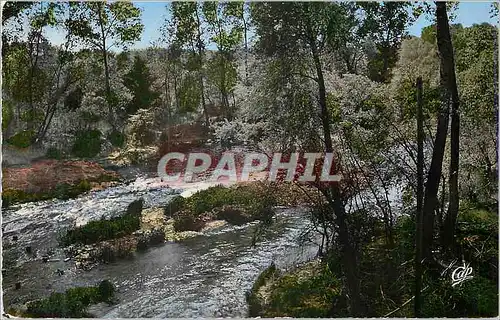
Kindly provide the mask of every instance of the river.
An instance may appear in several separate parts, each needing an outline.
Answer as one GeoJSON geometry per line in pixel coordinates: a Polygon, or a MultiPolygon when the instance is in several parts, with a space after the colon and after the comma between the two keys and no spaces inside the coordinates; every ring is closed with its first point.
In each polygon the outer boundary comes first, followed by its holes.
{"type": "MultiPolygon", "coordinates": [[[[176,194],[189,192],[189,188],[172,188],[159,184],[153,178],[140,178],[133,182],[86,194],[72,200],[52,200],[14,206],[2,212],[3,224],[3,290],[4,304],[8,305],[48,296],[52,292],[65,290],[71,287],[94,285],[101,280],[109,279],[116,285],[118,302],[112,305],[101,304],[91,307],[90,312],[97,317],[247,317],[245,294],[252,286],[259,273],[274,261],[278,267],[286,269],[314,257],[318,246],[300,242],[301,235],[308,229],[307,209],[303,208],[278,208],[275,222],[266,229],[255,246],[250,245],[257,223],[240,226],[225,226],[177,243],[169,242],[135,254],[132,258],[99,265],[89,271],[77,270],[73,261],[64,261],[64,254],[57,244],[58,232],[75,224],[80,225],[90,220],[119,215],[125,211],[128,204],[139,198],[143,198],[145,207],[156,207],[166,205],[176,194]],[[52,259],[48,262],[43,262],[40,256],[48,254],[52,259]],[[21,283],[21,289],[14,289],[17,282],[21,283]],[[31,253],[26,252],[27,246],[31,247],[31,253]]],[[[193,183],[192,191],[200,187],[193,183]]]]}

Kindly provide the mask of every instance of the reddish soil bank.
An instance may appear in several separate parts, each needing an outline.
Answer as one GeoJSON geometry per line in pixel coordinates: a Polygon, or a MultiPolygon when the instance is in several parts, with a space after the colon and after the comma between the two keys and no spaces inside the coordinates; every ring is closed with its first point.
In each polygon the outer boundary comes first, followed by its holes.
{"type": "Polygon", "coordinates": [[[3,168],[2,173],[2,186],[3,190],[11,189],[20,190],[30,193],[46,192],[54,189],[57,185],[67,183],[65,184],[73,185],[85,180],[89,182],[99,182],[117,180],[121,177],[116,172],[103,169],[100,165],[94,162],[86,161],[70,161],[44,160],[35,162],[27,167],[17,167],[3,168]]]}

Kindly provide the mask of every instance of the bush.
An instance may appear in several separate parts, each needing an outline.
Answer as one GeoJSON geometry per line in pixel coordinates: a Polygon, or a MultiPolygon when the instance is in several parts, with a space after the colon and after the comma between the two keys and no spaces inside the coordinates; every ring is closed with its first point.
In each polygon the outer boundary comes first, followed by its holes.
{"type": "Polygon", "coordinates": [[[215,186],[198,192],[186,199],[184,208],[197,215],[201,214],[205,212],[209,212],[216,208],[219,208],[225,205],[235,205],[250,208],[251,214],[259,215],[261,211],[274,204],[274,199],[271,197],[263,197],[264,195],[256,193],[256,190],[249,186],[240,186],[229,188],[221,186],[215,186]]]}
{"type": "Polygon", "coordinates": [[[223,219],[230,223],[239,224],[255,220],[270,221],[274,213],[273,208],[276,202],[273,196],[269,194],[263,194],[250,185],[227,188],[223,186],[216,186],[200,191],[185,199],[181,198],[174,199],[164,211],[167,216],[171,216],[179,212],[175,217],[174,227],[176,231],[199,230],[205,225],[201,217],[203,213],[211,213],[215,210],[218,210],[217,219],[223,219]],[[228,215],[235,215],[233,217],[228,215]]]}
{"type": "Polygon", "coordinates": [[[24,148],[28,147],[32,144],[35,137],[35,133],[34,130],[24,130],[7,139],[7,143],[14,146],[21,148],[24,148]]]}
{"type": "Polygon", "coordinates": [[[124,146],[125,142],[125,135],[122,133],[116,130],[114,130],[109,134],[108,139],[111,143],[113,146],[118,147],[120,148],[124,146]]]}
{"type": "Polygon", "coordinates": [[[100,300],[105,302],[109,302],[114,297],[115,291],[116,291],[114,286],[111,281],[107,280],[103,280],[99,285],[98,289],[100,300]]]}
{"type": "Polygon", "coordinates": [[[11,102],[7,100],[3,100],[2,109],[2,131],[5,130],[6,130],[12,119],[14,114],[11,102]]]}
{"type": "Polygon", "coordinates": [[[492,281],[480,276],[475,277],[455,287],[451,286],[449,280],[443,281],[433,281],[430,286],[430,294],[424,294],[424,299],[422,307],[422,317],[493,317],[498,316],[498,286],[492,281]]]}
{"type": "Polygon", "coordinates": [[[68,289],[65,293],[53,293],[46,299],[30,302],[28,304],[26,314],[23,316],[31,317],[54,318],[76,318],[91,317],[86,310],[92,304],[103,302],[110,302],[115,293],[115,286],[108,280],[103,280],[98,286],[92,287],[80,287],[68,289]]]}
{"type": "Polygon", "coordinates": [[[166,217],[170,217],[179,211],[184,207],[186,202],[185,198],[184,198],[180,196],[173,198],[164,208],[164,214],[166,217]]]}
{"type": "Polygon", "coordinates": [[[54,147],[49,147],[46,153],[46,158],[50,159],[54,159],[59,160],[63,158],[62,153],[60,150],[54,147]]]}
{"type": "Polygon", "coordinates": [[[67,246],[73,244],[82,244],[87,245],[107,240],[119,238],[131,234],[140,228],[140,215],[126,214],[122,216],[109,219],[103,219],[89,222],[89,223],[83,226],[68,230],[59,240],[62,246],[67,246]]]}
{"type": "Polygon", "coordinates": [[[263,310],[262,309],[261,301],[259,299],[258,292],[268,281],[271,278],[278,275],[278,271],[273,261],[270,266],[265,269],[258,277],[254,283],[250,292],[247,293],[246,298],[249,307],[248,316],[251,317],[256,317],[260,316],[263,310]]]}
{"type": "Polygon", "coordinates": [[[77,157],[84,158],[88,158],[95,157],[101,150],[101,132],[98,130],[89,130],[87,131],[78,131],[75,136],[75,141],[72,148],[72,154],[77,157]]]}
{"type": "Polygon", "coordinates": [[[342,285],[340,280],[332,273],[326,265],[321,265],[321,270],[313,270],[306,272],[295,272],[286,274],[279,278],[272,286],[269,302],[262,314],[263,317],[329,317],[333,315],[340,316],[344,313],[346,309],[345,298],[342,294],[342,285]],[[331,310],[335,303],[339,309],[331,310]]]}

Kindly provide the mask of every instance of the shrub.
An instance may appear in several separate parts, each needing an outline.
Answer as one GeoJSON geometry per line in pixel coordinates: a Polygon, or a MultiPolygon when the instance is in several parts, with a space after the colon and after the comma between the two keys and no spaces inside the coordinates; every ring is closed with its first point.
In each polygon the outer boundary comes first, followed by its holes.
{"type": "Polygon", "coordinates": [[[125,135],[122,133],[116,130],[114,130],[108,135],[108,139],[111,143],[113,146],[118,147],[120,148],[124,146],[125,142],[125,135]]]}
{"type": "Polygon", "coordinates": [[[72,154],[78,157],[85,158],[89,158],[94,157],[100,152],[101,148],[101,132],[98,130],[90,130],[86,131],[78,131],[75,136],[75,141],[72,148],[72,154]]]}
{"type": "Polygon", "coordinates": [[[177,196],[172,199],[164,208],[164,214],[165,216],[170,217],[179,211],[184,207],[186,202],[185,198],[181,197],[182,196],[177,196]]]}
{"type": "Polygon", "coordinates": [[[30,146],[33,142],[35,135],[35,134],[34,130],[24,130],[7,139],[7,143],[20,148],[25,148],[30,146]]]}
{"type": "Polygon", "coordinates": [[[279,274],[274,262],[262,272],[260,274],[254,283],[250,292],[247,292],[246,299],[249,307],[248,316],[251,317],[257,317],[261,315],[262,311],[262,307],[261,303],[263,303],[259,300],[258,293],[259,289],[265,285],[269,279],[279,274]]]}
{"type": "Polygon", "coordinates": [[[72,244],[85,244],[83,245],[91,244],[107,240],[119,238],[131,234],[140,228],[140,215],[125,214],[124,216],[107,219],[102,218],[101,220],[92,221],[83,226],[68,230],[59,240],[64,247],[72,244]]]}
{"type": "Polygon", "coordinates": [[[11,102],[7,100],[4,100],[2,106],[2,131],[7,129],[7,128],[11,121],[14,114],[11,102]]]}
{"type": "Polygon", "coordinates": [[[92,189],[91,188],[90,183],[86,180],[82,180],[76,185],[70,185],[65,183],[57,185],[54,191],[49,194],[50,198],[56,198],[65,200],[77,197],[79,195],[92,189]]]}
{"type": "Polygon", "coordinates": [[[90,183],[86,180],[81,180],[78,184],[74,185],[67,184],[65,183],[57,185],[55,189],[45,193],[29,193],[22,190],[10,189],[3,190],[2,195],[2,207],[5,208],[14,203],[22,203],[34,201],[38,201],[50,199],[54,198],[63,199],[68,200],[66,199],[74,198],[81,194],[90,190],[91,188],[90,183]]]}
{"type": "Polygon", "coordinates": [[[451,286],[449,280],[443,281],[436,280],[431,283],[430,288],[430,293],[424,295],[424,299],[422,307],[422,316],[427,317],[494,317],[498,315],[498,288],[497,283],[480,276],[475,277],[455,287],[451,286]]]}
{"type": "Polygon", "coordinates": [[[62,153],[60,150],[54,147],[50,147],[49,149],[48,147],[46,154],[46,158],[50,159],[54,159],[59,160],[63,158],[62,153]]]}
{"type": "Polygon", "coordinates": [[[334,314],[332,308],[335,302],[338,306],[338,310],[334,310],[336,315],[341,315],[345,310],[345,300],[342,294],[342,288],[341,281],[331,273],[328,267],[323,265],[321,270],[313,270],[305,273],[297,272],[286,274],[277,280],[272,286],[269,303],[262,315],[266,317],[328,317],[334,314]]]}
{"type": "Polygon", "coordinates": [[[92,287],[82,287],[70,288],[64,293],[52,293],[48,298],[28,303],[26,314],[23,316],[31,317],[54,318],[77,318],[90,317],[86,310],[92,304],[103,302],[110,302],[115,293],[115,286],[108,280],[103,280],[98,286],[92,287]]]}
{"type": "Polygon", "coordinates": [[[214,186],[196,193],[187,199],[179,198],[174,199],[164,211],[168,217],[182,210],[175,218],[174,227],[176,231],[188,231],[186,230],[198,231],[203,227],[204,223],[200,216],[204,213],[211,213],[218,208],[217,218],[225,220],[230,223],[239,224],[255,220],[270,221],[274,213],[272,206],[277,202],[271,194],[264,194],[251,186],[240,186],[228,188],[221,186],[214,186]]]}
{"type": "Polygon", "coordinates": [[[257,215],[262,212],[260,211],[272,205],[275,201],[270,197],[263,197],[263,195],[256,193],[255,190],[248,186],[241,186],[229,188],[221,186],[215,186],[198,192],[186,199],[184,207],[196,215],[206,212],[209,212],[216,208],[219,208],[225,205],[234,205],[243,206],[251,209],[251,213],[257,215]]]}

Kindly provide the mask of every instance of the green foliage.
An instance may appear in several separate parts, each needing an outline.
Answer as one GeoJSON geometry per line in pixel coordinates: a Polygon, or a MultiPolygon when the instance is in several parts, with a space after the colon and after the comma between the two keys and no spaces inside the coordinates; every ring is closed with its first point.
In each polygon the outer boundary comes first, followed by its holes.
{"type": "Polygon", "coordinates": [[[61,150],[55,147],[49,147],[47,150],[45,157],[49,159],[53,159],[60,160],[63,158],[63,154],[62,154],[61,150]]]}
{"type": "Polygon", "coordinates": [[[232,61],[227,61],[227,58],[220,53],[216,53],[212,59],[208,63],[207,71],[207,75],[209,82],[215,86],[218,90],[227,94],[228,93],[233,92],[237,82],[237,72],[235,63],[232,61]]]}
{"type": "Polygon", "coordinates": [[[30,146],[33,142],[36,134],[34,130],[24,130],[7,139],[7,143],[14,146],[21,148],[26,148],[30,146]]]}
{"type": "Polygon", "coordinates": [[[263,312],[261,304],[262,303],[259,299],[258,294],[259,289],[262,287],[272,278],[279,275],[275,264],[271,262],[271,265],[261,272],[254,283],[250,292],[247,293],[246,298],[247,303],[249,307],[248,316],[251,317],[258,317],[263,312]]]}
{"type": "Polygon", "coordinates": [[[179,104],[179,113],[186,113],[195,112],[199,106],[201,101],[201,88],[197,77],[192,74],[188,74],[181,81],[179,90],[178,94],[179,104]]]}
{"type": "Polygon", "coordinates": [[[311,275],[296,273],[286,274],[279,279],[273,286],[268,309],[263,314],[264,317],[318,317],[325,318],[333,315],[342,313],[346,305],[342,306],[342,284],[336,276],[332,274],[326,265],[319,272],[313,271],[311,275]],[[331,310],[336,300],[339,302],[338,306],[338,310],[331,310]]]}
{"type": "Polygon", "coordinates": [[[174,198],[167,204],[168,205],[164,208],[164,212],[165,216],[170,217],[179,211],[184,207],[186,202],[186,198],[179,196],[174,198]]]}
{"type": "Polygon", "coordinates": [[[116,289],[112,282],[108,280],[105,280],[101,281],[98,287],[98,291],[100,298],[100,300],[106,302],[110,302],[113,297],[114,297],[116,290],[116,289]]]}
{"type": "Polygon", "coordinates": [[[74,198],[81,194],[91,190],[90,183],[86,180],[81,180],[78,184],[74,185],[63,183],[64,184],[59,184],[52,190],[48,192],[42,193],[29,193],[22,190],[10,189],[3,190],[2,195],[2,207],[7,207],[12,204],[17,203],[23,203],[28,202],[45,200],[54,198],[63,199],[68,200],[66,199],[74,198]]]}
{"type": "Polygon", "coordinates": [[[69,110],[75,110],[80,108],[82,103],[82,100],[84,95],[83,91],[81,87],[77,87],[77,88],[69,92],[64,101],[64,107],[69,110]]]}
{"type": "Polygon", "coordinates": [[[27,123],[38,122],[42,121],[44,117],[44,113],[42,111],[38,110],[34,109],[36,110],[28,110],[24,112],[20,115],[20,120],[27,122],[27,123]]]}
{"type": "Polygon", "coordinates": [[[89,111],[81,111],[80,113],[80,117],[85,123],[89,124],[94,123],[100,120],[101,118],[100,116],[89,111]]]}
{"type": "Polygon", "coordinates": [[[498,285],[492,281],[476,275],[475,277],[455,287],[451,287],[449,280],[445,281],[434,281],[431,285],[432,291],[424,295],[424,299],[422,307],[422,317],[448,317],[452,318],[463,317],[493,317],[498,316],[498,285]]]}
{"type": "Polygon", "coordinates": [[[112,145],[116,147],[123,147],[125,143],[125,139],[126,139],[125,135],[119,131],[115,130],[109,134],[108,138],[112,145]]]}
{"type": "Polygon", "coordinates": [[[272,204],[272,199],[267,203],[264,202],[265,199],[261,195],[257,194],[253,188],[246,186],[240,186],[233,188],[228,188],[221,186],[215,186],[198,192],[186,199],[184,208],[187,209],[197,215],[201,214],[205,212],[209,212],[216,208],[219,208],[225,205],[238,205],[250,208],[253,214],[257,214],[261,211],[263,202],[268,206],[272,204]]]}
{"type": "Polygon", "coordinates": [[[115,286],[108,280],[103,280],[98,286],[92,287],[82,287],[70,288],[64,293],[52,293],[48,298],[31,302],[28,303],[26,312],[23,316],[41,318],[77,318],[92,317],[87,312],[87,308],[92,304],[103,302],[110,302],[115,293],[115,286]]]}
{"type": "Polygon", "coordinates": [[[72,148],[72,154],[78,157],[84,158],[88,158],[95,157],[101,150],[101,132],[98,130],[85,130],[76,132],[75,137],[75,141],[72,148]]]}
{"type": "Polygon", "coordinates": [[[240,186],[228,188],[221,186],[215,186],[198,192],[187,198],[173,200],[169,206],[164,211],[167,216],[174,216],[174,227],[176,231],[181,231],[192,230],[197,231],[203,227],[202,215],[206,213],[210,213],[216,209],[220,209],[216,218],[225,220],[230,223],[235,224],[241,224],[254,220],[269,221],[272,217],[274,212],[272,208],[276,203],[276,199],[272,195],[264,194],[250,186],[240,186]]]}
{"type": "Polygon", "coordinates": [[[103,219],[92,221],[83,226],[68,230],[65,234],[61,236],[59,240],[62,246],[67,246],[73,244],[91,244],[106,240],[114,239],[129,235],[140,228],[140,215],[132,214],[124,214],[123,216],[107,219],[103,219]]]}
{"type": "Polygon", "coordinates": [[[159,97],[158,93],[151,90],[150,87],[152,81],[150,77],[148,68],[145,61],[138,56],[135,56],[132,68],[124,77],[124,85],[130,90],[133,95],[133,98],[127,106],[125,111],[128,115],[136,113],[140,109],[147,109],[151,107],[155,100],[159,97]]]}
{"type": "Polygon", "coordinates": [[[6,130],[12,119],[14,114],[14,109],[13,111],[12,103],[9,101],[4,99],[2,102],[2,131],[5,130],[6,130]]]}
{"type": "Polygon", "coordinates": [[[99,3],[83,2],[74,2],[70,6],[74,13],[71,19],[68,20],[67,25],[73,34],[90,45],[102,50],[108,50],[107,46],[103,49],[102,45],[103,41],[113,41],[114,44],[122,47],[140,39],[144,27],[140,20],[141,12],[133,3],[127,2],[99,3]],[[102,27],[103,33],[100,32],[102,27]],[[101,37],[105,35],[104,39],[101,37]]]}

